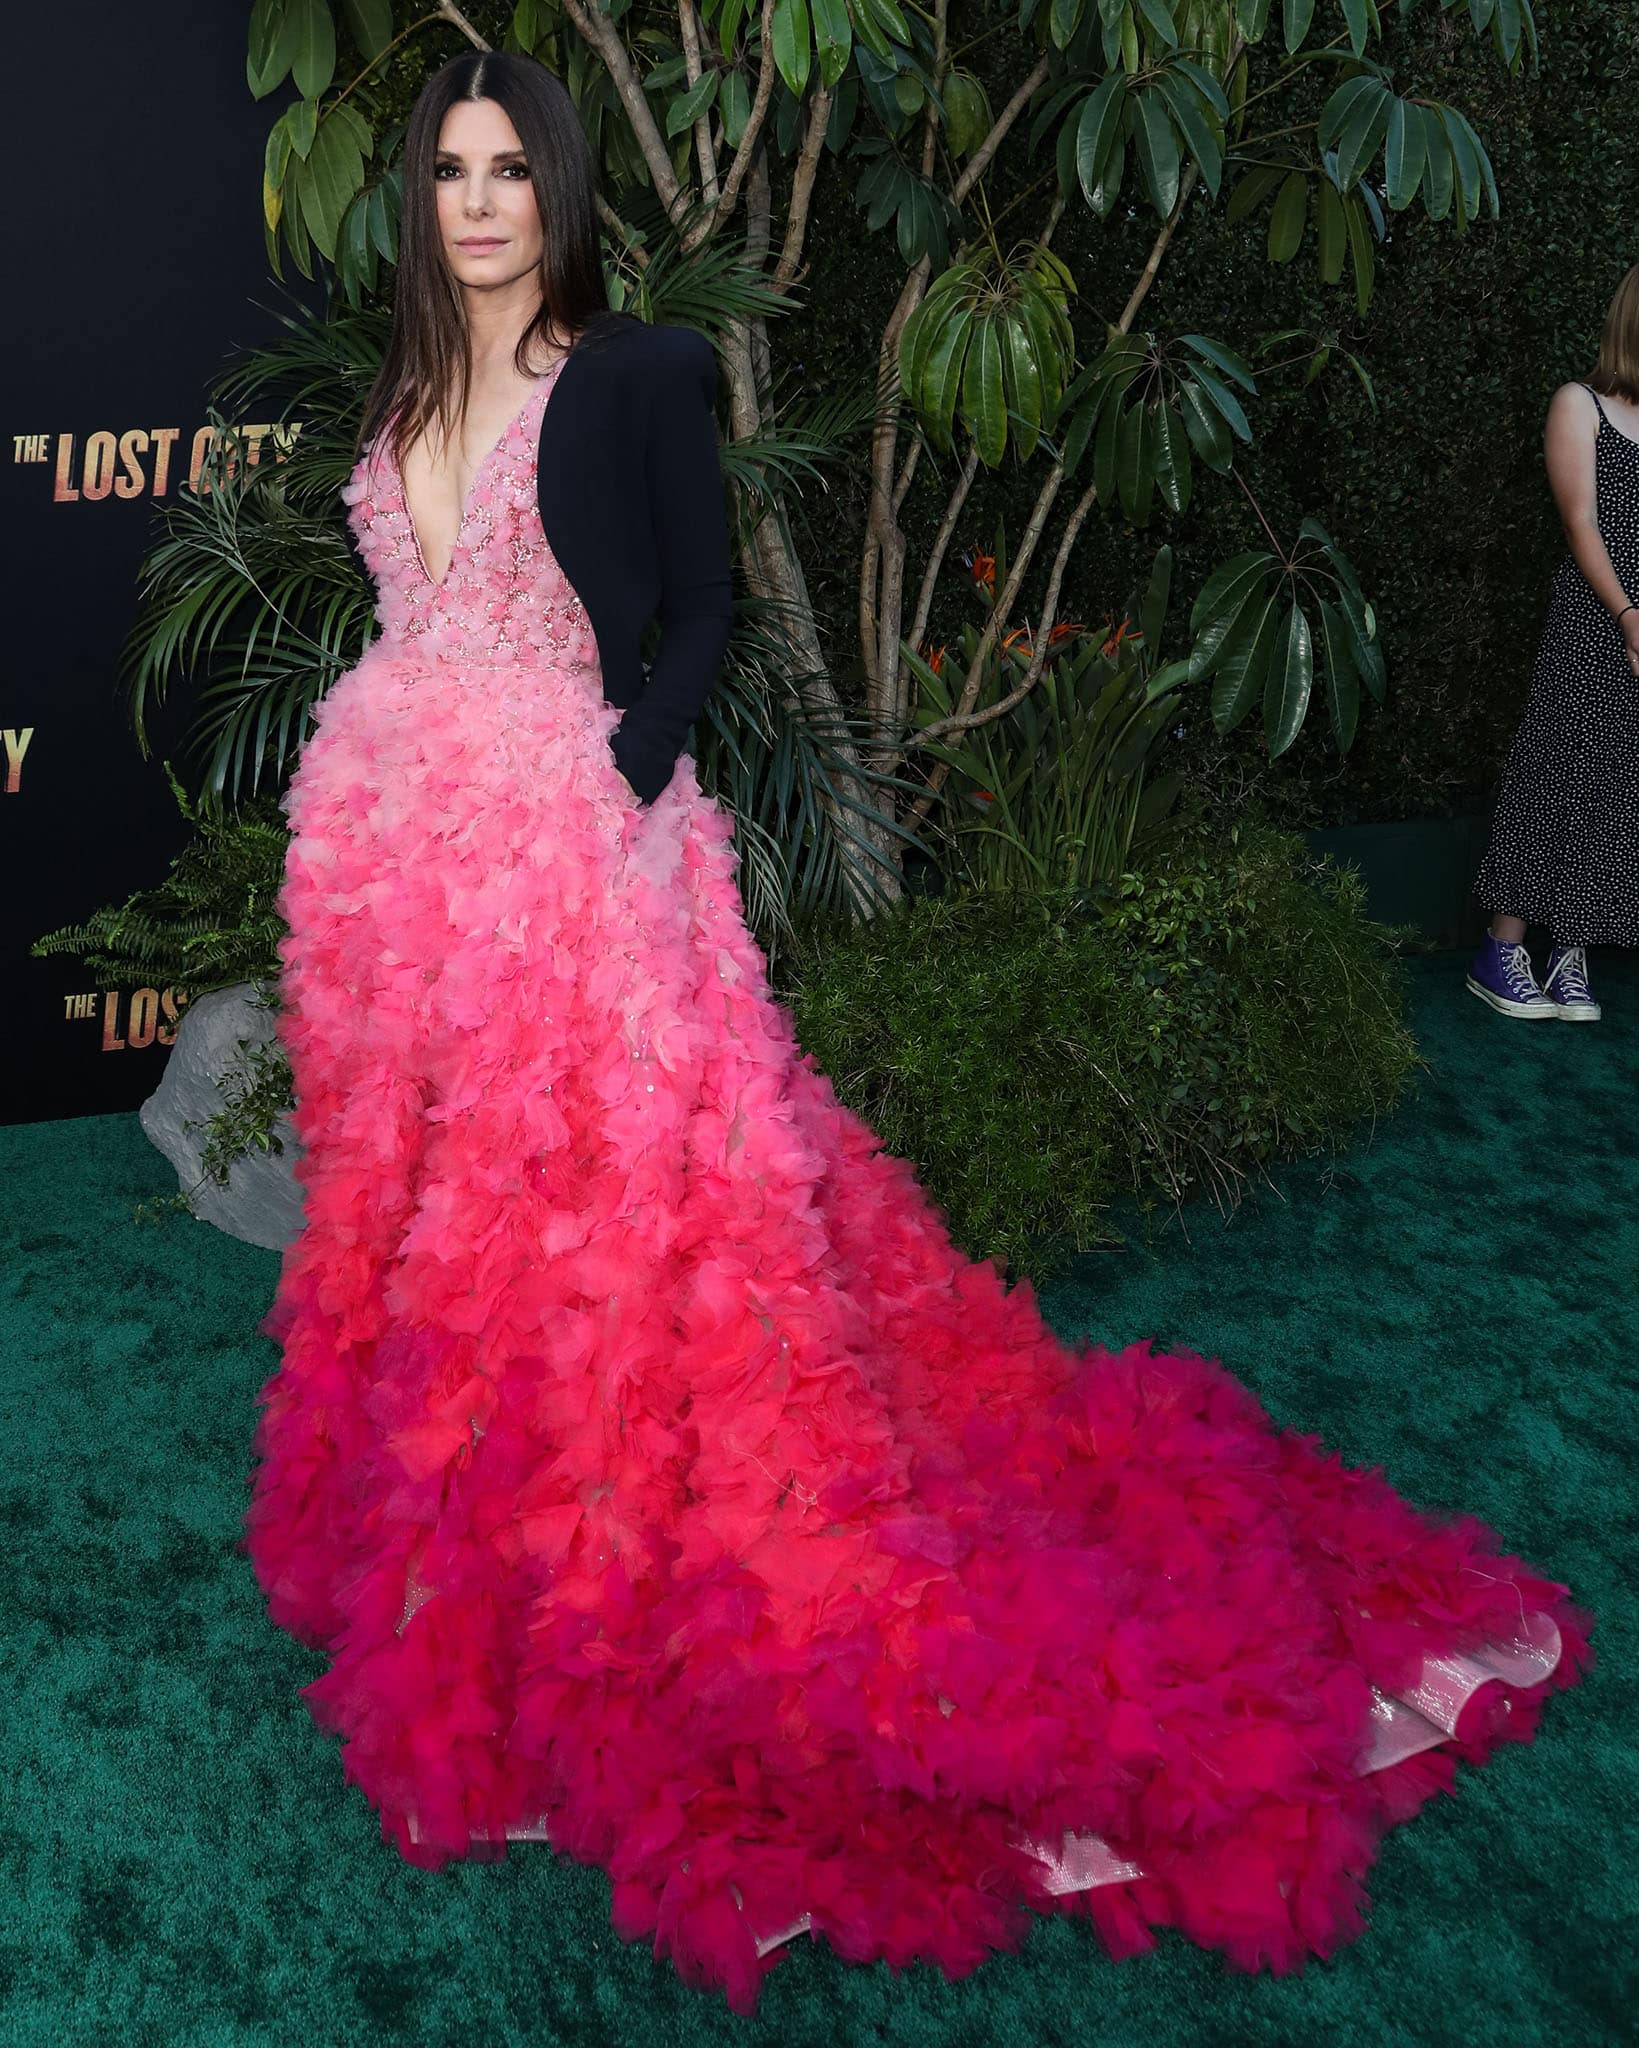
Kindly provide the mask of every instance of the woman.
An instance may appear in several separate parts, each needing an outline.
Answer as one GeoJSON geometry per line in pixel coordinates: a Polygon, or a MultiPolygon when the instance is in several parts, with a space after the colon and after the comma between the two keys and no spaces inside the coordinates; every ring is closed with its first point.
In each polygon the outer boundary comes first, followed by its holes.
{"type": "Polygon", "coordinates": [[[778,1944],[808,1927],[853,1959],[932,1957],[954,1974],[1021,1938],[1031,1910],[1087,1910],[1119,1954],[1171,1923],[1247,1965],[1289,1966],[1353,1932],[1376,1837],[1501,1739],[1523,1736],[1586,1653],[1568,1598],[1469,1520],[1442,1527],[1271,1421],[1226,1372],[1195,1357],[1063,1346],[1043,1324],[1030,1288],[956,1252],[928,1196],[799,1051],[741,914],[729,825],[679,746],[722,658],[728,533],[699,338],[595,318],[594,165],[561,85],[528,59],[463,57],[429,82],[406,132],[403,264],[373,443],[345,493],[379,596],[380,636],[324,700],[291,789],[284,1004],[308,1213],[264,1326],[284,1347],[265,1399],[248,1543],[275,1620],[332,1655],[308,1696],[403,1854],[425,1865],[533,1837],[611,1872],[614,1922],[747,2010],[778,1944]],[[426,420],[464,387],[451,429],[396,445],[390,415],[426,420]],[[648,604],[662,628],[647,681],[632,652],[648,604]]]}
{"type": "Polygon", "coordinates": [[[1555,577],[1528,704],[1505,767],[1489,849],[1475,882],[1475,894],[1496,912],[1469,970],[1467,986],[1500,1015],[1593,1022],[1602,1014],[1587,976],[1587,946],[1639,944],[1639,601],[1630,594],[1639,590],[1639,264],[1625,274],[1606,314],[1597,367],[1586,382],[1564,383],[1549,404],[1545,437],[1546,467],[1569,547],[1555,577]],[[1524,942],[1528,922],[1547,926],[1553,943],[1540,986],[1524,942]]]}

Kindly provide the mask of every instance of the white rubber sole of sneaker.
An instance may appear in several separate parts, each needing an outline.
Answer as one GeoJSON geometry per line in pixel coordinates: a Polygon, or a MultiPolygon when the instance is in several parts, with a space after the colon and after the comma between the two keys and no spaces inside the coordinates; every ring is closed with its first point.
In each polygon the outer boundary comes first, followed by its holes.
{"type": "Polygon", "coordinates": [[[1596,1022],[1600,1020],[1602,1013],[1600,1005],[1594,1002],[1556,1003],[1554,1007],[1557,1015],[1562,1021],[1575,1022],[1596,1022]]]}
{"type": "Polygon", "coordinates": [[[1563,1014],[1557,1005],[1544,997],[1525,1001],[1506,1001],[1471,976],[1467,976],[1466,983],[1468,990],[1477,996],[1497,1013],[1506,1016],[1525,1019],[1544,1019],[1555,1018],[1563,1014]]]}

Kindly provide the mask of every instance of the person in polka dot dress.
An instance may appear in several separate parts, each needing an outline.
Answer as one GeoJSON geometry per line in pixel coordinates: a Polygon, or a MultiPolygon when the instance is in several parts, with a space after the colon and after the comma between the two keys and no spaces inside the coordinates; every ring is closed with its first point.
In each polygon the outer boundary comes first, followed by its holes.
{"type": "Polygon", "coordinates": [[[1547,469],[1570,549],[1556,574],[1527,707],[1505,766],[1488,852],[1475,879],[1475,893],[1495,914],[1468,972],[1467,986],[1498,1014],[1591,1023],[1602,1014],[1589,984],[1587,946],[1639,944],[1639,263],[1625,274],[1607,312],[1596,369],[1587,380],[1562,384],[1549,405],[1545,438],[1547,469]],[[1553,947],[1539,985],[1525,943],[1528,922],[1548,927],[1553,947]]]}

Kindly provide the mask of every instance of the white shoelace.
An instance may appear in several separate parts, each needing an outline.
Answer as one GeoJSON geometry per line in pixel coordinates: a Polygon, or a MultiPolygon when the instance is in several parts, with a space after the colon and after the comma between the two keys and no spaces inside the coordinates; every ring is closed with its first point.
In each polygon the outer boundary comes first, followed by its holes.
{"type": "Polygon", "coordinates": [[[1551,964],[1546,985],[1550,989],[1558,983],[1560,999],[1578,1002],[1592,1001],[1591,990],[1587,977],[1585,948],[1578,946],[1564,949],[1551,964]]]}
{"type": "Polygon", "coordinates": [[[1536,982],[1524,942],[1509,944],[1499,942],[1504,975],[1512,995],[1522,1000],[1540,997],[1543,992],[1536,982]]]}

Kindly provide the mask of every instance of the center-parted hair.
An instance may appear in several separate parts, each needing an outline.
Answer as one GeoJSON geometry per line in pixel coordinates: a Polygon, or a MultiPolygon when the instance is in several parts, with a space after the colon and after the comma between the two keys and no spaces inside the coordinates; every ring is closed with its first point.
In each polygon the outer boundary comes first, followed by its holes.
{"type": "Polygon", "coordinates": [[[552,350],[570,346],[608,309],[599,242],[597,162],[572,98],[559,77],[532,57],[506,52],[472,52],[451,60],[427,81],[411,109],[401,158],[403,193],[391,329],[382,367],[366,399],[355,453],[391,420],[391,450],[398,463],[435,416],[446,439],[464,415],[471,384],[471,349],[460,291],[444,256],[437,212],[435,169],[441,129],[449,109],[461,100],[492,100],[508,115],[524,151],[542,224],[541,308],[519,337],[514,361],[522,374],[542,341],[552,350]]]}

